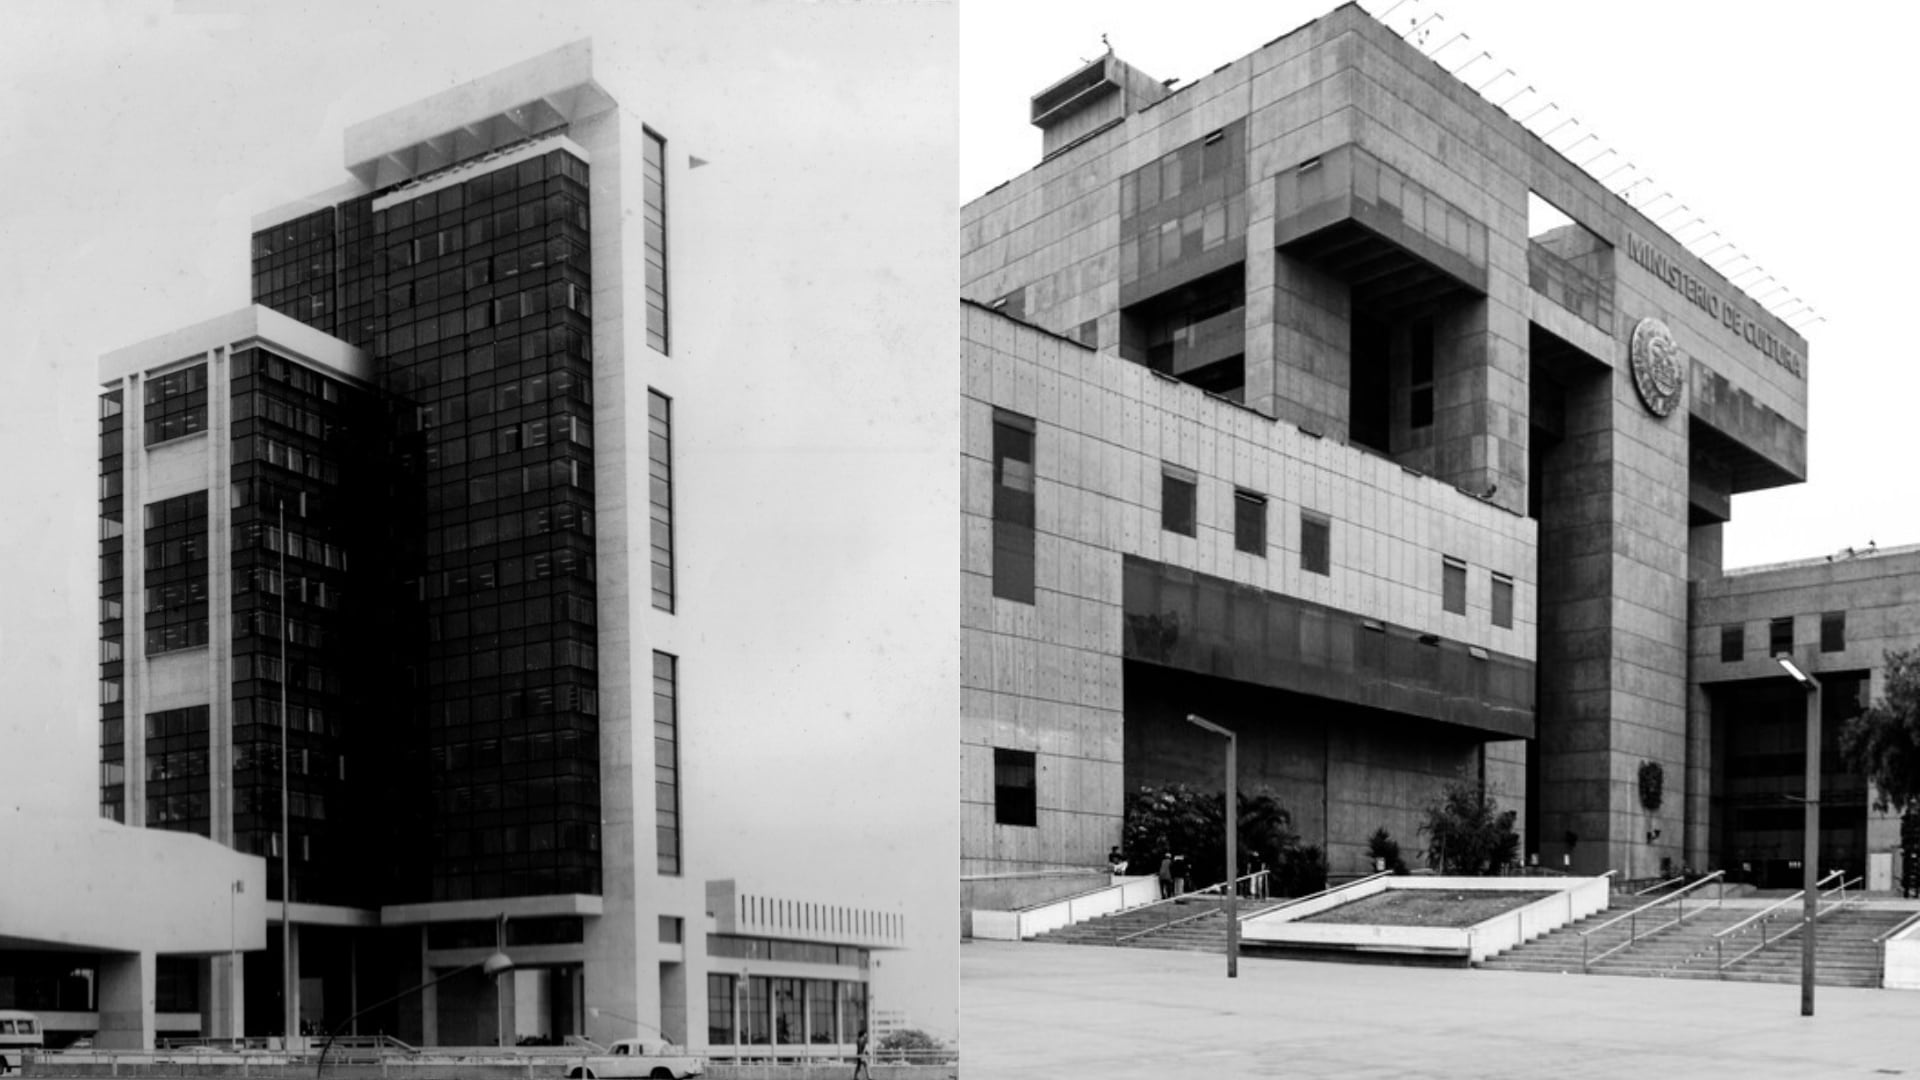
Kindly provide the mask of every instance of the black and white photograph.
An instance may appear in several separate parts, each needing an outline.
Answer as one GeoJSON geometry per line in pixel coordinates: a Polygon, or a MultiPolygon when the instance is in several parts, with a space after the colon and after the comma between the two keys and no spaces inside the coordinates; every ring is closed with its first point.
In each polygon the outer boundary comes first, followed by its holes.
{"type": "Polygon", "coordinates": [[[9,259],[7,561],[0,626],[7,718],[0,732],[0,1056],[37,1074],[97,1071],[365,1075],[412,1066],[436,1076],[675,1077],[748,1068],[951,1075],[958,1051],[953,779],[958,605],[953,5],[741,3],[86,3],[9,9],[4,232],[9,259]]]}
{"type": "Polygon", "coordinates": [[[1900,119],[1915,21],[1887,6],[1485,2],[1000,4],[962,0],[960,56],[963,340],[962,1017],[968,1069],[991,1075],[1435,1076],[1858,1075],[1911,1071],[1920,956],[1920,712],[1920,511],[1902,474],[1916,376],[1902,356],[1909,302],[1896,256],[1920,236],[1883,187],[1915,165],[1900,119]]]}

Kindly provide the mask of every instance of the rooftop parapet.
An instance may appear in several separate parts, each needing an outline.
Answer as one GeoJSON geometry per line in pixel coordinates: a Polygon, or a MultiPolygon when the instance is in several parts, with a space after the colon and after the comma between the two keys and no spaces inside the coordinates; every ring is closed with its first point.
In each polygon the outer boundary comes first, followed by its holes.
{"type": "Polygon", "coordinates": [[[1108,52],[1031,97],[1031,122],[1044,132],[1043,159],[1055,155],[1092,134],[1122,120],[1130,114],[1167,96],[1167,87],[1108,52]]]}
{"type": "Polygon", "coordinates": [[[380,189],[471,159],[614,108],[616,100],[593,79],[591,41],[580,40],[348,128],[344,136],[346,168],[371,189],[380,189]]]}

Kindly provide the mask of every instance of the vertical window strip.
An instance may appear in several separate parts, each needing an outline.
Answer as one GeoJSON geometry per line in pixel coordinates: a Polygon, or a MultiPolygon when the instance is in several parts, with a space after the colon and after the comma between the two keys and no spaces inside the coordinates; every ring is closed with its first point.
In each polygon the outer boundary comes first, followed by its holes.
{"type": "Polygon", "coordinates": [[[649,390],[649,439],[651,582],[653,607],[670,613],[675,610],[675,587],[673,554],[671,452],[671,400],[657,391],[649,390]]]}
{"type": "Polygon", "coordinates": [[[681,834],[679,818],[677,744],[677,657],[657,651],[653,653],[654,733],[656,792],[657,869],[659,873],[678,876],[681,872],[681,834]]]}
{"type": "Polygon", "coordinates": [[[650,130],[645,130],[644,174],[645,254],[647,269],[645,290],[647,310],[646,314],[647,344],[665,355],[669,350],[667,294],[667,246],[665,213],[664,138],[650,130]]]}

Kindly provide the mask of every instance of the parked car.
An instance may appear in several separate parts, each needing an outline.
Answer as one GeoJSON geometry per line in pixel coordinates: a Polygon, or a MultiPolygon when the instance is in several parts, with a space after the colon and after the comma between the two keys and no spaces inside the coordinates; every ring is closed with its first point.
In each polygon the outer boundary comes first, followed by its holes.
{"type": "Polygon", "coordinates": [[[647,1078],[651,1080],[681,1080],[703,1074],[705,1062],[701,1058],[685,1053],[683,1049],[664,1040],[638,1038],[615,1041],[605,1054],[587,1056],[580,1064],[569,1068],[565,1075],[572,1080],[623,1080],[627,1078],[647,1078]]]}

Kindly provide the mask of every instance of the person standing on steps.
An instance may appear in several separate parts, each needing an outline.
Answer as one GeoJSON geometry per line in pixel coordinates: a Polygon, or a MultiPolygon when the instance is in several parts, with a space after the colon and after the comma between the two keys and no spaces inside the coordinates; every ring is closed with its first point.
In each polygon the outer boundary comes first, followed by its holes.
{"type": "Polygon", "coordinates": [[[1164,853],[1158,871],[1162,899],[1170,899],[1174,894],[1173,859],[1171,853],[1164,853]]]}

